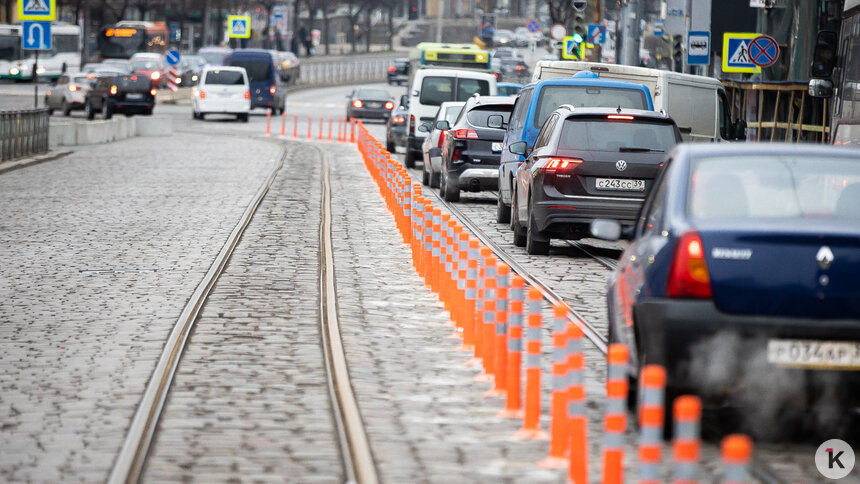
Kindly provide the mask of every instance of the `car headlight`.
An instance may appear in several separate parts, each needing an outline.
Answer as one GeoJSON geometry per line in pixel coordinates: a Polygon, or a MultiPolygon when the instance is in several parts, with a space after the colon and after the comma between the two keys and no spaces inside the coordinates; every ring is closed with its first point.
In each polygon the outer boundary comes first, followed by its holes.
{"type": "Polygon", "coordinates": [[[161,75],[160,72],[156,71],[152,72],[151,76],[150,76],[152,80],[157,80],[159,79],[161,75]]]}
{"type": "Polygon", "coordinates": [[[13,76],[20,74],[20,70],[16,67],[12,67],[9,71],[10,75],[14,75],[13,76]]]}
{"type": "Polygon", "coordinates": [[[198,80],[198,76],[193,74],[191,78],[192,82],[196,82],[198,80]]]}
{"type": "Polygon", "coordinates": [[[177,77],[176,79],[176,83],[178,84],[182,82],[182,78],[181,77],[177,77]]]}
{"type": "Polygon", "coordinates": [[[39,74],[43,74],[45,72],[45,68],[43,66],[39,66],[36,71],[38,75],[39,74]]]}

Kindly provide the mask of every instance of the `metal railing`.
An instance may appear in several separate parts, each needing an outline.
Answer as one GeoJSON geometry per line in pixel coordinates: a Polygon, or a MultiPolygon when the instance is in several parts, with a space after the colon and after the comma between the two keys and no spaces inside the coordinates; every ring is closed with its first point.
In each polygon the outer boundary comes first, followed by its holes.
{"type": "Polygon", "coordinates": [[[295,85],[302,86],[315,86],[336,85],[355,82],[364,82],[385,81],[387,77],[387,68],[392,64],[393,60],[398,55],[388,55],[384,57],[350,59],[325,62],[305,63],[300,66],[300,75],[295,85]]]}
{"type": "Polygon", "coordinates": [[[47,108],[38,108],[36,109],[0,111],[0,161],[4,161],[40,153],[46,153],[49,149],[49,116],[47,108]]]}

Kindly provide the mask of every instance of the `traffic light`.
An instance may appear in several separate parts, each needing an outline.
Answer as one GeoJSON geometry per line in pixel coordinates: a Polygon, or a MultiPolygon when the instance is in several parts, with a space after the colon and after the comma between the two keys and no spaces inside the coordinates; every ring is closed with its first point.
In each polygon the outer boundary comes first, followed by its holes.
{"type": "Polygon", "coordinates": [[[587,23],[585,19],[585,13],[576,11],[574,15],[574,21],[573,34],[574,40],[578,43],[582,43],[585,39],[587,33],[586,30],[587,23]]]}
{"type": "Polygon", "coordinates": [[[409,4],[408,19],[410,20],[414,20],[418,19],[418,0],[409,0],[409,4]]]}
{"type": "Polygon", "coordinates": [[[677,66],[680,66],[683,59],[683,35],[674,35],[673,38],[673,46],[672,57],[677,66]]]}

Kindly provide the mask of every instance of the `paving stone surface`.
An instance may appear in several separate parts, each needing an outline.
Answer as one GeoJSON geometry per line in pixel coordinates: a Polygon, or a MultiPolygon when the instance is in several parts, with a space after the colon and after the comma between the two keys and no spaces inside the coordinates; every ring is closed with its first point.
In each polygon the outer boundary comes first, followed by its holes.
{"type": "Polygon", "coordinates": [[[187,300],[271,167],[278,147],[260,142],[189,134],[156,139],[140,138],[78,149],[67,157],[0,175],[0,339],[3,343],[0,359],[0,480],[8,482],[104,482],[169,331],[187,300]],[[175,156],[152,156],[153,149],[179,154],[175,156]]]}

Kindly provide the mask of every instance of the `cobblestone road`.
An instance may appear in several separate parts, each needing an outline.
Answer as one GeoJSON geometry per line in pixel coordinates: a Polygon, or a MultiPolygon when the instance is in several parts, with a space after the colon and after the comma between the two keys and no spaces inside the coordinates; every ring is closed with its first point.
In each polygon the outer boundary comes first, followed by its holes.
{"type": "Polygon", "coordinates": [[[170,328],[270,168],[278,148],[261,142],[184,134],[155,140],[142,138],[80,149],[62,159],[0,175],[0,337],[4,343],[0,358],[0,480],[47,482],[71,481],[104,482],[170,328]],[[181,156],[151,156],[155,150],[181,156]]]}

